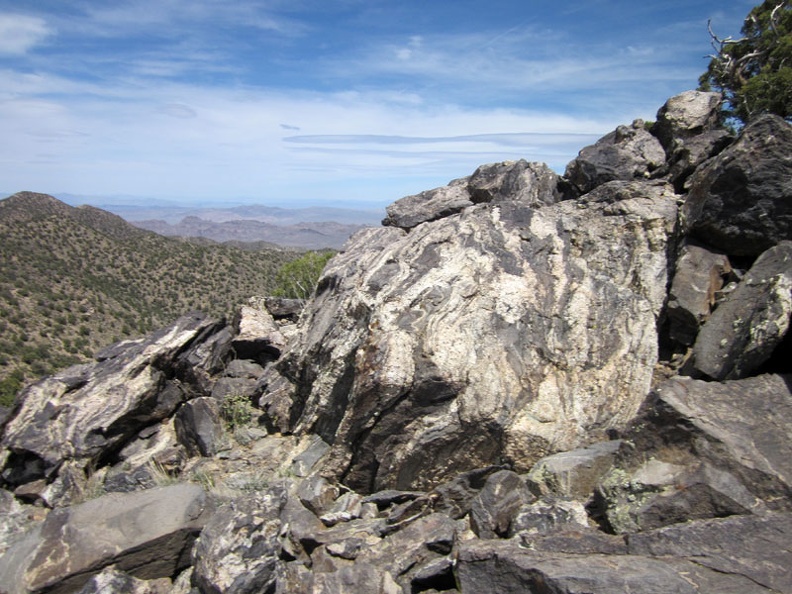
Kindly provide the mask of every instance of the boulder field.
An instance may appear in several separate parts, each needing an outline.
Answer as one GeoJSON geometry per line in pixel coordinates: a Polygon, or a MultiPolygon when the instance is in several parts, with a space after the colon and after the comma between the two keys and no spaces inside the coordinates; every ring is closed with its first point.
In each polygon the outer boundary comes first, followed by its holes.
{"type": "Polygon", "coordinates": [[[302,303],[256,298],[233,321],[213,320],[194,312],[146,338],[111,346],[89,364],[67,369],[25,388],[0,423],[0,593],[121,592],[175,594],[265,593],[366,594],[521,592],[571,594],[792,593],[792,213],[792,126],[777,116],[760,116],[735,135],[718,124],[719,95],[690,91],[668,100],[652,125],[639,121],[618,128],[581,152],[561,176],[539,163],[519,161],[483,165],[470,175],[389,205],[382,227],[358,231],[327,265],[310,300],[302,303]]]}

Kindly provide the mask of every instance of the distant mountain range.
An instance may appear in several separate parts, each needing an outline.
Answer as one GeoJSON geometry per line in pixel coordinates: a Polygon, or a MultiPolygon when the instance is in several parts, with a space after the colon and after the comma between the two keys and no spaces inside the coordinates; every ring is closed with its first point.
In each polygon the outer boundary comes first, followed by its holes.
{"type": "Polygon", "coordinates": [[[260,205],[245,205],[225,208],[221,207],[190,207],[108,204],[101,207],[122,217],[135,226],[167,236],[198,237],[219,242],[265,242],[291,248],[306,249],[340,248],[353,233],[367,226],[379,226],[385,211],[373,210],[360,210],[325,207],[312,207],[292,209],[260,205]]]}

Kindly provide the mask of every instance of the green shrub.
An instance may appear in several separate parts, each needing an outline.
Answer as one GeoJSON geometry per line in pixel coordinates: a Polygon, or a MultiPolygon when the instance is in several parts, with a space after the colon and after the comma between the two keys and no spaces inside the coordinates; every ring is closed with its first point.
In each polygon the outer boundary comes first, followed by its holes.
{"type": "Polygon", "coordinates": [[[276,274],[273,295],[280,297],[302,299],[307,299],[312,295],[323,269],[334,253],[330,251],[317,252],[311,251],[296,259],[282,265],[276,274]]]}

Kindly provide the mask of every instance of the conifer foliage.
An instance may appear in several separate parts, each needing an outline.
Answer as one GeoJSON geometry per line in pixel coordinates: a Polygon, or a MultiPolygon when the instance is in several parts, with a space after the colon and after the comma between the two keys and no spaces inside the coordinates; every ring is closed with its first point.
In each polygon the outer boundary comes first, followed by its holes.
{"type": "Polygon", "coordinates": [[[702,90],[717,90],[724,94],[724,115],[744,123],[761,114],[770,113],[778,115],[788,120],[792,119],[792,0],[767,0],[752,9],[744,21],[741,39],[720,38],[709,28],[715,53],[712,57],[707,70],[699,79],[702,90]]]}

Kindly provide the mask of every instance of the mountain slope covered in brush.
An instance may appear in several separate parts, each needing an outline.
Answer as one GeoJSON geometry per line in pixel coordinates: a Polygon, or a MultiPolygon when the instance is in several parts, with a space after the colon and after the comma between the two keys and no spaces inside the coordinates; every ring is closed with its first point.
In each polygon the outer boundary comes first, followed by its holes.
{"type": "Polygon", "coordinates": [[[251,296],[269,292],[278,267],[297,255],[291,252],[276,250],[247,251],[223,245],[198,245],[167,238],[134,227],[115,215],[91,206],[72,207],[48,195],[22,191],[0,202],[0,388],[7,398],[21,382],[91,357],[97,349],[120,339],[141,335],[196,308],[217,316],[230,314],[251,296]]]}

